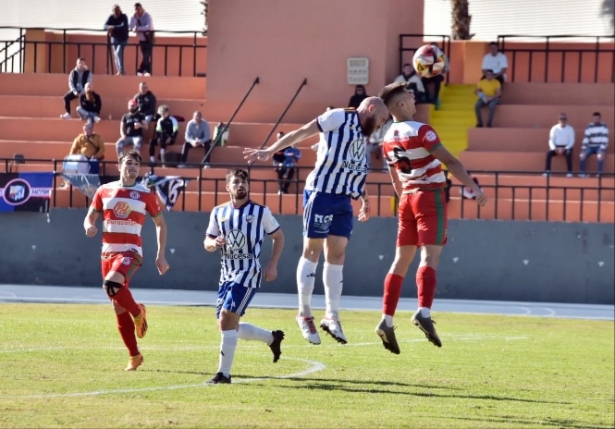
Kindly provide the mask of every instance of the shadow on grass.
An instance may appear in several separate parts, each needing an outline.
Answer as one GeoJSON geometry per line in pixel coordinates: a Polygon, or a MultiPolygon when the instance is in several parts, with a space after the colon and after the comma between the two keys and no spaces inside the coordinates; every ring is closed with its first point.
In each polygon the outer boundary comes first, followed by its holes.
{"type": "Polygon", "coordinates": [[[479,418],[452,416],[439,416],[439,418],[445,419],[465,421],[470,425],[472,424],[468,422],[497,423],[503,423],[505,424],[534,426],[539,425],[543,427],[572,428],[577,429],[584,429],[588,428],[601,429],[612,428],[612,426],[600,425],[593,425],[575,421],[569,419],[539,418],[530,419],[503,415],[505,416],[487,416],[479,418]]]}
{"type": "MultiPolygon", "coordinates": [[[[340,380],[329,380],[338,383],[334,384],[321,383],[324,380],[314,380],[311,384],[287,386],[278,386],[283,388],[298,389],[336,391],[342,391],[352,393],[370,393],[381,394],[404,395],[422,397],[468,399],[500,401],[509,401],[529,403],[560,404],[567,405],[571,402],[557,401],[547,401],[500,396],[490,395],[450,394],[446,394],[426,392],[416,392],[392,390],[380,389],[371,389],[367,388],[363,389],[343,386],[344,383],[352,383],[352,381],[340,380]]],[[[400,383],[399,384],[386,382],[359,382],[362,384],[377,384],[390,386],[411,387],[422,389],[438,388],[443,389],[448,388],[443,386],[411,385],[400,383]]],[[[305,382],[307,380],[302,378],[292,379],[288,379],[305,382]]],[[[452,389],[463,390],[458,388],[451,388],[452,389]]]]}
{"type": "MultiPolygon", "coordinates": [[[[398,382],[386,381],[374,381],[360,380],[338,379],[310,378],[300,377],[283,378],[286,380],[301,382],[310,382],[321,383],[323,382],[340,383],[387,386],[408,387],[436,389],[463,390],[461,389],[462,388],[442,385],[418,385],[398,382]]],[[[253,378],[272,379],[280,379],[275,377],[255,377],[253,378]]]]}

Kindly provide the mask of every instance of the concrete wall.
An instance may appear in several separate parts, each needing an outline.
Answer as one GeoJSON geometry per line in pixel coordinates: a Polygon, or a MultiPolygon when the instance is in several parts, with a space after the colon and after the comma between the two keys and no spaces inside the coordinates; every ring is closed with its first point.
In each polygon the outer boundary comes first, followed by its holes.
{"type": "MultiPolygon", "coordinates": [[[[482,221],[451,221],[449,225],[449,243],[444,250],[439,271],[437,297],[455,299],[477,299],[614,304],[614,225],[604,224],[482,221]]],[[[74,285],[99,287],[101,283],[99,262],[100,236],[88,240],[83,231],[82,224],[85,210],[58,209],[51,212],[48,221],[45,215],[34,213],[0,213],[0,283],[74,285]]],[[[202,243],[209,213],[166,213],[170,233],[167,256],[172,268],[164,277],[158,276],[154,264],[156,247],[153,223],[149,221],[144,228],[145,262],[131,284],[136,287],[216,290],[219,273],[219,256],[203,251],[202,243]]],[[[357,223],[349,249],[345,275],[345,294],[371,296],[380,299],[383,279],[393,258],[396,227],[396,218],[375,218],[364,224],[357,223]]],[[[286,235],[285,251],[280,263],[278,280],[263,285],[265,291],[295,293],[295,266],[301,250],[301,219],[296,216],[280,216],[279,220],[286,235]]],[[[403,297],[415,297],[414,276],[410,275],[404,284],[403,297]]],[[[263,250],[261,260],[267,261],[270,250],[270,240],[263,250]]],[[[314,293],[323,294],[320,272],[314,293]]],[[[410,272],[416,269],[416,261],[410,272]]]]}

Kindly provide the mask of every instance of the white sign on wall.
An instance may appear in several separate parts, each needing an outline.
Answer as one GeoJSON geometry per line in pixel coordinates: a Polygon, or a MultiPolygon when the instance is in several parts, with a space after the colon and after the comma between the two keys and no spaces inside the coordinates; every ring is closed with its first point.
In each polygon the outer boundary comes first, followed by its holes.
{"type": "Polygon", "coordinates": [[[353,58],[348,58],[347,63],[348,74],[347,80],[348,84],[354,85],[358,85],[360,84],[364,85],[368,84],[369,80],[369,58],[361,58],[355,57],[353,58]]]}

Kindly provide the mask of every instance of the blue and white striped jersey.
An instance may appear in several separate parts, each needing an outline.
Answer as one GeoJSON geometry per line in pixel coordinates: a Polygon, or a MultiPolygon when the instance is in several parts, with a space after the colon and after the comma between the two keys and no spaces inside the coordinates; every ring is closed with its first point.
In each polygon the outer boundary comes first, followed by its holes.
{"type": "Polygon", "coordinates": [[[333,109],[317,117],[317,122],[320,132],[320,139],[315,167],[306,180],[306,185],[305,189],[323,193],[341,195],[349,195],[357,199],[363,191],[367,173],[367,166],[366,151],[367,137],[363,134],[358,114],[355,110],[333,109]]]}
{"type": "Polygon", "coordinates": [[[215,207],[212,212],[206,234],[213,238],[223,235],[227,244],[221,251],[221,268],[220,285],[224,282],[234,282],[250,288],[259,288],[262,276],[259,260],[264,234],[272,234],[281,228],[268,207],[249,201],[241,207],[233,207],[231,202],[215,207]]]}

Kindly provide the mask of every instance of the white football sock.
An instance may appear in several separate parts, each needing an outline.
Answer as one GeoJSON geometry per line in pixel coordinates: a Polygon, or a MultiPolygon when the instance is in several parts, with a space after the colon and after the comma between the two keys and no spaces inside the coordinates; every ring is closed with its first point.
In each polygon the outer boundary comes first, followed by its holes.
{"type": "Polygon", "coordinates": [[[150,162],[155,163],[156,159],[154,156],[150,156],[150,162]]]}
{"type": "Polygon", "coordinates": [[[298,264],[296,276],[297,282],[299,302],[299,309],[302,317],[312,317],[311,308],[311,300],[314,288],[317,263],[311,261],[303,257],[301,257],[298,264]]]}
{"type": "Polygon", "coordinates": [[[233,330],[222,331],[221,333],[222,339],[220,349],[219,367],[218,372],[223,373],[227,377],[229,377],[232,366],[234,358],[234,354],[238,343],[238,337],[237,332],[234,328],[233,330]]]}
{"type": "Polygon", "coordinates": [[[393,325],[393,316],[388,315],[384,314],[382,316],[382,320],[385,320],[385,322],[388,327],[392,327],[393,325]]]}
{"type": "Polygon", "coordinates": [[[323,280],[325,292],[326,304],[326,308],[325,317],[339,319],[339,310],[340,302],[343,286],[343,265],[339,265],[324,263],[323,280]]]}
{"type": "Polygon", "coordinates": [[[420,312],[423,317],[430,317],[430,309],[426,307],[419,307],[420,312]]]}
{"type": "Polygon", "coordinates": [[[238,338],[243,340],[254,341],[260,341],[265,343],[269,346],[273,341],[273,335],[271,331],[268,331],[251,324],[240,322],[238,330],[238,338]]]}

